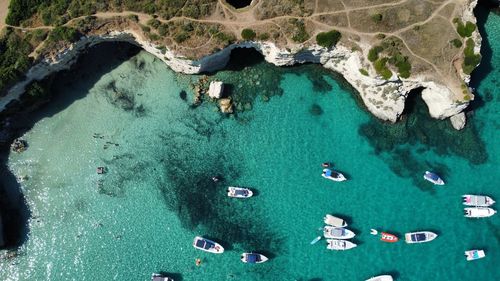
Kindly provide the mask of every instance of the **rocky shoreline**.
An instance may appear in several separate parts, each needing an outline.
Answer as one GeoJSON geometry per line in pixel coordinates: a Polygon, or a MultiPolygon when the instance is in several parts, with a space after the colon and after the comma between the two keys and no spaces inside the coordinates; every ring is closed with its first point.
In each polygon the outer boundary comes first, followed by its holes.
{"type": "MultiPolygon", "coordinates": [[[[103,42],[127,42],[142,48],[164,62],[175,71],[187,74],[193,74],[216,71],[224,68],[228,62],[232,50],[236,48],[253,48],[262,54],[267,62],[280,66],[287,66],[303,63],[320,63],[326,68],[340,73],[359,93],[365,105],[370,112],[380,119],[394,123],[400,118],[405,107],[405,101],[410,91],[422,87],[422,98],[427,105],[431,116],[437,119],[443,119],[455,116],[452,123],[457,130],[465,125],[464,110],[470,101],[457,100],[455,93],[445,85],[434,81],[428,77],[421,75],[413,75],[408,79],[402,79],[394,74],[390,79],[385,80],[378,76],[372,68],[366,66],[370,63],[365,59],[371,46],[359,43],[361,50],[354,51],[344,46],[339,45],[331,49],[324,48],[317,45],[312,45],[306,48],[288,49],[280,48],[272,42],[246,41],[233,44],[215,53],[197,60],[191,60],[176,54],[168,49],[155,45],[133,30],[113,31],[103,35],[95,35],[83,36],[76,42],[53,57],[46,57],[41,60],[29,70],[24,81],[20,82],[10,89],[5,97],[0,99],[0,111],[4,110],[11,101],[19,99],[24,92],[27,85],[34,81],[39,81],[52,74],[62,70],[69,69],[76,61],[80,54],[90,47],[103,42]],[[361,73],[359,69],[369,69],[368,75],[361,73]]],[[[478,2],[474,0],[463,12],[463,19],[476,23],[473,10],[478,2]]],[[[481,44],[481,36],[476,29],[472,37],[475,42],[475,51],[479,52],[481,44]]],[[[460,74],[465,83],[469,83],[471,75],[460,74]]]]}

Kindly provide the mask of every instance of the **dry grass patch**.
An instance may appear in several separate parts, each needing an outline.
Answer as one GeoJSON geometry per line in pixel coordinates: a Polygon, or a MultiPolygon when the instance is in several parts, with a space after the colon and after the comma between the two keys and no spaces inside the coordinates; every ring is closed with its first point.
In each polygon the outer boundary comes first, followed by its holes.
{"type": "MultiPolygon", "coordinates": [[[[354,8],[365,7],[378,5],[385,4],[396,3],[400,1],[401,0],[345,0],[344,3],[347,6],[345,7],[354,8]]],[[[318,0],[320,1],[322,0],[318,0]]]]}
{"type": "Polygon", "coordinates": [[[307,1],[283,0],[267,0],[260,2],[260,4],[255,6],[255,15],[257,19],[266,19],[273,18],[279,16],[294,16],[301,17],[308,16],[312,14],[314,9],[314,1],[309,0],[307,1]]]}
{"type": "Polygon", "coordinates": [[[347,16],[344,12],[339,14],[323,15],[313,17],[314,20],[331,26],[334,27],[348,27],[348,21],[347,16]]]}
{"type": "Polygon", "coordinates": [[[352,27],[357,30],[367,32],[394,32],[400,29],[415,23],[423,21],[430,17],[438,5],[419,0],[410,0],[410,1],[394,6],[386,8],[378,8],[354,11],[349,14],[352,27]]]}
{"type": "Polygon", "coordinates": [[[344,10],[344,5],[343,5],[341,0],[318,0],[317,9],[315,12],[316,13],[333,12],[344,10]]]}
{"type": "Polygon", "coordinates": [[[445,6],[439,11],[439,15],[440,15],[446,18],[452,18],[454,14],[456,5],[455,3],[450,3],[445,6]]]}
{"type": "Polygon", "coordinates": [[[457,36],[453,26],[447,21],[441,18],[435,18],[427,23],[416,28],[407,31],[401,34],[401,35],[410,49],[416,54],[434,63],[437,68],[444,73],[449,73],[451,69],[451,62],[455,56],[460,55],[460,49],[454,48],[450,42],[451,40],[456,38],[457,36]]]}

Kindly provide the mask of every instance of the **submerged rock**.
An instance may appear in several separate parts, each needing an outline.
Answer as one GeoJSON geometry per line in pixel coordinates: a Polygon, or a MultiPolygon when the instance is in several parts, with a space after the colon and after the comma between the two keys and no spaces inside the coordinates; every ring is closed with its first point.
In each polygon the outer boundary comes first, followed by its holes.
{"type": "Polygon", "coordinates": [[[219,100],[219,106],[222,113],[233,113],[233,108],[231,99],[227,98],[223,98],[219,100]]]}
{"type": "Polygon", "coordinates": [[[450,119],[452,125],[456,130],[460,130],[464,128],[466,123],[466,117],[464,112],[461,112],[461,113],[451,116],[450,119]]]}
{"type": "Polygon", "coordinates": [[[223,91],[224,87],[223,82],[219,81],[212,81],[209,86],[208,94],[210,98],[218,99],[221,98],[223,91]]]}

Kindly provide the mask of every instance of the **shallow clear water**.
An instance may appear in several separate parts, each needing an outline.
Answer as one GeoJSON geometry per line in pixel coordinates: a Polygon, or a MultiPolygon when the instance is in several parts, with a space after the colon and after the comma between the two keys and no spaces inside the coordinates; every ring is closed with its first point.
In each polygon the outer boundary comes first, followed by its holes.
{"type": "Polygon", "coordinates": [[[229,118],[221,116],[208,101],[198,108],[191,108],[191,77],[176,74],[144,51],[102,75],[83,69],[81,77],[62,76],[56,87],[59,97],[25,136],[30,145],[26,153],[10,155],[9,166],[15,175],[28,177],[21,185],[32,214],[29,224],[29,239],[20,247],[18,258],[0,261],[0,279],[8,280],[148,280],[151,272],[166,271],[183,280],[364,280],[374,275],[389,273],[401,280],[500,280],[500,216],[479,220],[469,220],[462,217],[461,195],[467,193],[485,193],[500,201],[499,182],[500,142],[498,138],[500,107],[498,84],[500,49],[499,17],[491,13],[485,27],[492,50],[491,69],[476,88],[480,96],[493,97],[476,110],[465,132],[455,133],[447,122],[427,121],[424,107],[419,101],[408,119],[395,126],[382,124],[360,108],[353,95],[329,74],[315,65],[281,69],[262,63],[235,72],[225,71],[214,74],[251,96],[251,84],[271,76],[280,84],[268,85],[270,100],[265,102],[258,96],[244,102],[249,110],[229,118]],[[324,213],[336,214],[348,219],[359,246],[351,251],[335,252],[326,250],[324,240],[309,246],[310,241],[320,234],[324,213]],[[417,245],[383,243],[369,233],[370,228],[389,231],[400,236],[409,231],[430,230],[440,234],[434,242],[417,245]],[[194,235],[204,235],[222,243],[227,248],[223,255],[212,255],[195,250],[191,245],[194,235]],[[336,183],[321,178],[321,162],[330,161],[349,176],[350,182],[336,183]],[[234,200],[224,196],[227,185],[249,186],[256,190],[256,196],[247,200],[234,200]],[[240,252],[254,250],[266,253],[272,260],[262,265],[246,265],[239,261],[240,252]],[[435,187],[421,180],[421,174],[430,167],[445,176],[447,186],[435,187]],[[462,251],[475,248],[486,248],[487,258],[467,263],[462,251]],[[210,179],[215,174],[223,174],[224,182],[215,185],[210,179]],[[97,166],[107,166],[108,174],[96,175],[97,166]],[[195,258],[203,259],[200,267],[195,266],[195,258]],[[183,100],[179,93],[187,90],[187,99],[183,100]]]}

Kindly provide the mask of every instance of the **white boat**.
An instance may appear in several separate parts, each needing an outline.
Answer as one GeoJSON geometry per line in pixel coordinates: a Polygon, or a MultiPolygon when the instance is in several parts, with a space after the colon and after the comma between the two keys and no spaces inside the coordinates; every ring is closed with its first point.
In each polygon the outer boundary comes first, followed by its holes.
{"type": "Polygon", "coordinates": [[[330,169],[323,169],[322,175],[324,178],[339,182],[347,180],[347,178],[341,173],[337,171],[334,171],[330,169]]]}
{"type": "Polygon", "coordinates": [[[198,236],[197,235],[194,239],[193,243],[193,247],[200,250],[211,253],[220,254],[224,252],[224,248],[219,244],[215,242],[205,238],[198,236]]]}
{"type": "Polygon", "coordinates": [[[485,207],[467,207],[469,208],[464,208],[464,215],[465,217],[474,218],[481,218],[493,216],[496,212],[494,209],[485,207]]]}
{"type": "Polygon", "coordinates": [[[438,235],[432,232],[428,231],[421,231],[417,232],[405,233],[405,239],[406,243],[411,243],[409,244],[416,243],[420,243],[429,242],[435,239],[438,235]]]}
{"type": "Polygon", "coordinates": [[[230,197],[237,198],[248,198],[253,196],[253,192],[249,189],[247,188],[239,187],[229,186],[227,191],[227,195],[230,197]]]}
{"type": "Polygon", "coordinates": [[[463,200],[463,204],[467,206],[487,207],[488,207],[494,204],[495,202],[491,197],[480,195],[462,195],[463,200]]]}
{"type": "Polygon", "coordinates": [[[342,239],[350,239],[354,237],[355,233],[352,231],[348,229],[340,227],[326,226],[324,228],[324,236],[325,238],[342,239]]]}
{"type": "Polygon", "coordinates": [[[342,219],[329,214],[325,214],[327,215],[324,218],[324,222],[329,225],[336,227],[346,227],[348,224],[342,219]]]}
{"type": "Polygon", "coordinates": [[[393,279],[391,275],[379,275],[381,276],[376,276],[366,280],[367,281],[393,281],[393,279]]]}
{"type": "Polygon", "coordinates": [[[344,240],[332,239],[327,239],[327,249],[332,250],[348,250],[357,247],[357,245],[352,242],[344,240]]]}
{"type": "Polygon", "coordinates": [[[157,273],[153,273],[151,277],[151,281],[174,281],[174,279],[167,276],[163,274],[157,273]]]}
{"type": "Polygon", "coordinates": [[[243,253],[241,256],[241,261],[245,263],[246,263],[256,264],[265,262],[269,259],[267,257],[261,254],[257,253],[243,253]]]}
{"type": "Polygon", "coordinates": [[[424,179],[433,183],[436,185],[443,185],[445,184],[443,180],[436,174],[432,172],[428,171],[426,171],[423,177],[424,177],[424,179]]]}
{"type": "Polygon", "coordinates": [[[484,250],[468,250],[470,251],[465,251],[465,255],[468,262],[469,261],[480,259],[485,257],[485,254],[484,250]]]}

